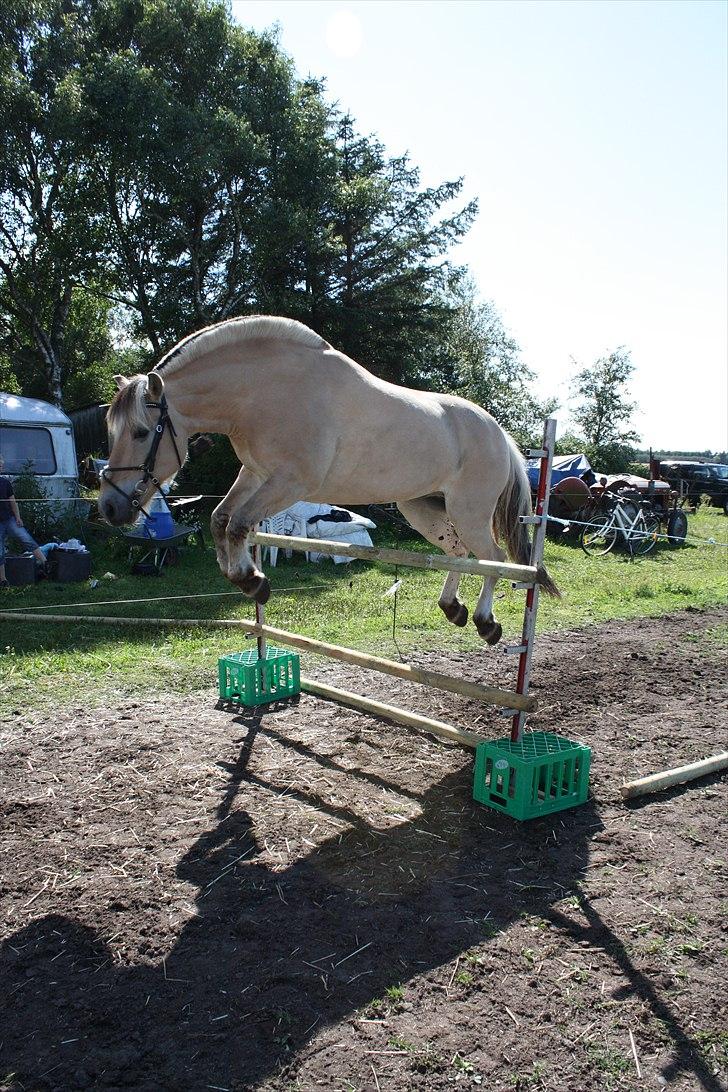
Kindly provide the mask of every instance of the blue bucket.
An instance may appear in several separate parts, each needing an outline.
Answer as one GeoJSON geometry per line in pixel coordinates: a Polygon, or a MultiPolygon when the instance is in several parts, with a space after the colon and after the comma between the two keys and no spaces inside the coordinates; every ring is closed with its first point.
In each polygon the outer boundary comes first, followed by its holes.
{"type": "Polygon", "coordinates": [[[164,539],[172,537],[174,533],[174,523],[171,514],[167,511],[152,511],[145,519],[145,531],[151,537],[159,539],[164,539]]]}

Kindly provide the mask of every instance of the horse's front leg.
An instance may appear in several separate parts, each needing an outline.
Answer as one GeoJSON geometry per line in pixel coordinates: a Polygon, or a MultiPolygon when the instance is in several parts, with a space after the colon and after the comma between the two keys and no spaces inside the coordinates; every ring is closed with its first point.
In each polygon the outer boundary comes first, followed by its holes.
{"type": "Polygon", "coordinates": [[[276,472],[239,506],[232,513],[227,524],[226,533],[227,557],[227,578],[248,596],[264,604],[270,596],[270,584],[266,577],[254,564],[248,548],[248,536],[260,521],[286,508],[302,498],[304,490],[299,480],[290,472],[281,470],[276,472]]]}
{"type": "Polygon", "coordinates": [[[216,550],[217,561],[223,575],[227,576],[229,569],[229,557],[227,533],[228,525],[232,514],[238,508],[254,493],[259,489],[262,483],[262,479],[243,466],[228,493],[212,513],[210,527],[216,550]]]}

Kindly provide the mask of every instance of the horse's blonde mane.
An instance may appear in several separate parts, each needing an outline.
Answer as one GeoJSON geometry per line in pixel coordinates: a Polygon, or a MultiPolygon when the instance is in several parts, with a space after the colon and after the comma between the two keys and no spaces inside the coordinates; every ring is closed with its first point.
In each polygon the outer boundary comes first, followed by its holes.
{"type": "Polygon", "coordinates": [[[138,375],[130,378],[129,382],[116,393],[107,413],[107,426],[112,445],[116,436],[122,427],[126,426],[132,430],[150,427],[151,419],[147,406],[146,376],[138,375]]]}
{"type": "Polygon", "coordinates": [[[262,337],[293,341],[316,348],[329,348],[328,344],[322,337],[300,322],[289,318],[266,316],[248,316],[230,319],[202,329],[187,336],[165,355],[155,367],[155,371],[164,370],[167,374],[181,366],[193,355],[207,353],[228,344],[262,337]]]}

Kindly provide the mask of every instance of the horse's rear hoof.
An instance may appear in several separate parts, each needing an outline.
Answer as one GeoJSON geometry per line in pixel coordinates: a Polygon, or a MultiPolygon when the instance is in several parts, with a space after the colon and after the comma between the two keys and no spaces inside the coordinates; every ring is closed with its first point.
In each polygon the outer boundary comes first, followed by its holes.
{"type": "Polygon", "coordinates": [[[484,639],[489,646],[493,646],[499,642],[502,636],[502,625],[491,618],[488,622],[479,622],[475,620],[476,627],[480,637],[484,639]]]}

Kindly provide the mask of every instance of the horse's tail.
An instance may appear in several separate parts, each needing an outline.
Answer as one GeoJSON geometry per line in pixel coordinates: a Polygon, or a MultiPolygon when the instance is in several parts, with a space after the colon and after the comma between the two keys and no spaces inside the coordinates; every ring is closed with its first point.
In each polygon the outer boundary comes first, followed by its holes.
{"type": "MultiPolygon", "coordinates": [[[[513,440],[506,435],[509,451],[510,469],[508,482],[497,503],[494,516],[494,529],[496,538],[505,543],[508,553],[512,560],[518,564],[529,565],[531,545],[528,527],[519,517],[532,515],[531,492],[523,458],[513,440]]],[[[543,565],[538,566],[538,582],[545,592],[554,597],[561,598],[561,593],[543,565]]]]}

